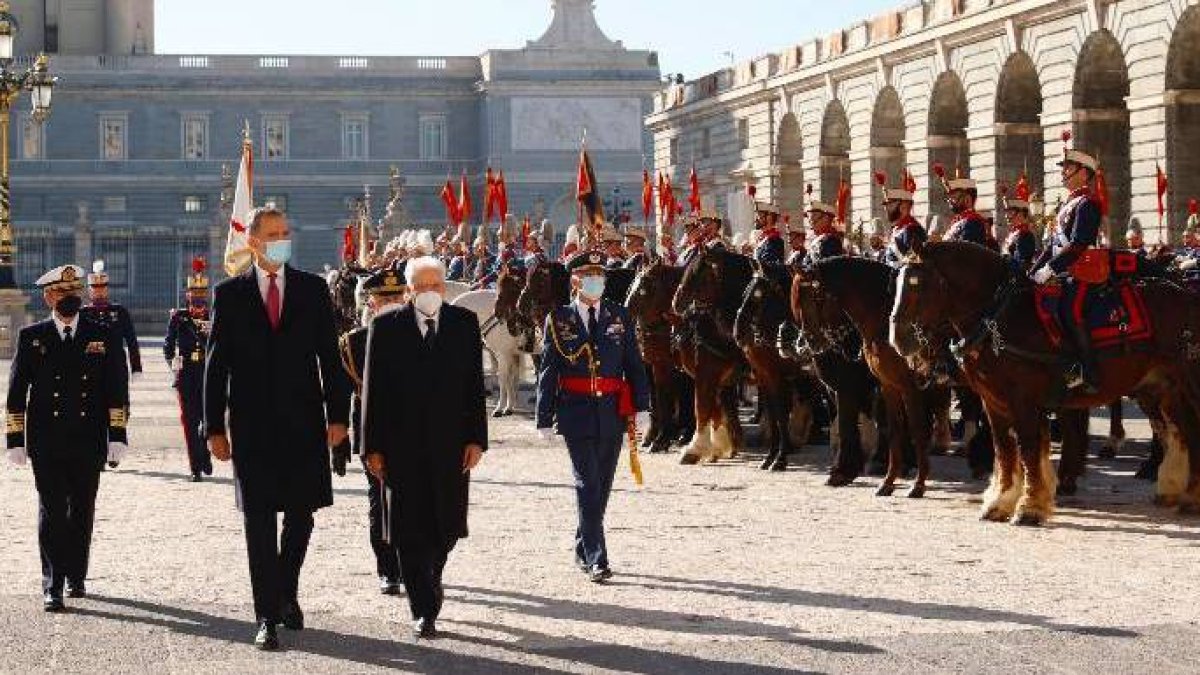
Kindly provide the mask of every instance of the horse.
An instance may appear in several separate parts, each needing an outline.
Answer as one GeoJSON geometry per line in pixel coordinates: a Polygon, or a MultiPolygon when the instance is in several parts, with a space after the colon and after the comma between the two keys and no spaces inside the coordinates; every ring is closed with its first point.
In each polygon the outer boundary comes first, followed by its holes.
{"type": "Polygon", "coordinates": [[[336,330],[339,336],[352,330],[362,323],[358,308],[357,290],[359,281],[368,274],[367,270],[347,265],[330,272],[326,278],[334,310],[336,330]]]}
{"type": "Polygon", "coordinates": [[[957,242],[929,243],[902,263],[891,320],[891,342],[900,353],[912,360],[928,359],[928,332],[948,322],[960,342],[957,355],[971,387],[982,396],[993,431],[997,463],[980,512],[984,519],[1028,526],[1043,525],[1054,510],[1055,478],[1050,468],[1049,434],[1045,411],[1054,407],[1081,409],[1105,405],[1129,393],[1144,397],[1163,416],[1166,456],[1159,478],[1157,502],[1188,512],[1200,511],[1200,419],[1196,406],[1200,389],[1197,364],[1200,360],[1200,313],[1191,306],[1189,293],[1168,281],[1145,279],[1138,286],[1155,332],[1146,349],[1122,351],[1104,360],[1097,394],[1064,392],[1063,372],[1067,364],[1038,320],[1034,286],[999,254],[973,244],[957,242]]]}
{"type": "Polygon", "coordinates": [[[683,448],[679,462],[684,465],[735,457],[742,435],[737,408],[737,387],[745,365],[743,355],[733,339],[733,323],[745,289],[753,274],[751,259],[715,246],[704,249],[686,266],[679,286],[672,301],[672,310],[683,318],[685,335],[689,341],[680,351],[681,363],[695,381],[695,432],[691,443],[683,448]]]}
{"type": "MultiPolygon", "coordinates": [[[[888,318],[893,286],[893,270],[885,264],[865,258],[840,256],[821,261],[810,268],[799,272],[793,285],[792,307],[812,347],[819,350],[832,349],[858,338],[862,357],[880,383],[889,432],[887,472],[876,496],[891,496],[894,492],[896,482],[903,473],[905,435],[901,432],[905,429],[916,453],[917,477],[906,496],[919,499],[925,495],[930,466],[929,453],[935,419],[926,389],[925,384],[888,341],[888,318]]],[[[946,400],[940,392],[937,398],[946,400]]]]}
{"type": "Polygon", "coordinates": [[[792,278],[786,269],[780,266],[759,266],[745,291],[734,321],[734,338],[750,366],[757,386],[760,404],[764,406],[767,413],[764,420],[764,446],[769,449],[760,469],[784,472],[794,444],[802,446],[807,442],[813,423],[813,401],[818,399],[815,380],[801,362],[784,359],[777,347],[777,337],[780,327],[792,319],[788,300],[792,278]]]}
{"type": "Polygon", "coordinates": [[[495,310],[497,295],[495,290],[487,289],[468,292],[455,298],[450,304],[470,310],[475,314],[479,321],[483,347],[494,363],[499,392],[492,417],[500,417],[511,415],[516,399],[522,363],[522,354],[517,337],[513,336],[496,316],[495,310]]]}
{"type": "Polygon", "coordinates": [[[690,440],[694,431],[693,406],[691,399],[691,381],[683,372],[673,340],[673,328],[680,318],[671,311],[672,296],[682,280],[683,268],[663,263],[659,257],[641,267],[631,284],[625,304],[635,324],[639,345],[653,384],[654,401],[648,438],[651,452],[656,453],[668,452],[672,443],[678,440],[685,444],[690,440]]]}
{"type": "Polygon", "coordinates": [[[533,354],[541,347],[536,338],[536,326],[518,307],[520,297],[526,286],[527,273],[522,273],[503,266],[497,278],[496,285],[497,299],[495,307],[496,318],[504,324],[510,334],[519,340],[523,352],[533,354]]]}

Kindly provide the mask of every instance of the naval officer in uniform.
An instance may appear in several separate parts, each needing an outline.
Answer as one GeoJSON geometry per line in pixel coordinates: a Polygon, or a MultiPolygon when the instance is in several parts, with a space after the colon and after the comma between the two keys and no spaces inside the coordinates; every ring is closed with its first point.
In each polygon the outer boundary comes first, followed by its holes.
{"type": "Polygon", "coordinates": [[[140,375],[143,371],[137,335],[129,311],[121,305],[110,302],[109,279],[103,259],[93,262],[93,271],[88,276],[89,291],[92,302],[83,308],[84,316],[113,332],[115,336],[128,352],[128,365],[133,374],[140,375]]]}
{"type": "Polygon", "coordinates": [[[83,269],[67,264],[45,273],[36,283],[52,313],[47,319],[21,329],[9,379],[6,428],[9,460],[19,466],[31,461],[39,499],[39,543],[45,611],[62,611],[64,586],[69,597],[84,597],[96,497],[101,469],[106,460],[115,467],[126,451],[126,407],[128,403],[128,375],[119,340],[105,328],[81,316],[83,269]]]}
{"type": "Polygon", "coordinates": [[[645,369],[636,341],[633,323],[624,307],[603,299],[606,256],[597,250],[576,254],[568,263],[575,295],[573,303],[555,309],[545,320],[543,355],[538,376],[537,427],[545,440],[552,440],[556,423],[558,434],[564,437],[572,462],[576,488],[578,523],[575,551],[576,564],[597,584],[611,577],[604,532],[604,518],[621,448],[632,416],[636,415],[635,429],[647,429],[649,424],[649,388],[645,369]]]}

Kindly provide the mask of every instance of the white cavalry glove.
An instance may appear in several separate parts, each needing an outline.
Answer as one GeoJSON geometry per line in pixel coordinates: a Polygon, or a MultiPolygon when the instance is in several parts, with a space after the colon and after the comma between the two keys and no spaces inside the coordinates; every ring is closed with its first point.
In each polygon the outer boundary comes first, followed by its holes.
{"type": "Polygon", "coordinates": [[[27,450],[23,447],[9,448],[7,452],[9,461],[16,466],[24,466],[27,461],[27,450]]]}
{"type": "Polygon", "coordinates": [[[1179,263],[1178,268],[1181,270],[1186,271],[1194,269],[1200,265],[1200,261],[1194,258],[1188,258],[1179,263]]]}
{"type": "Polygon", "coordinates": [[[1032,278],[1039,285],[1047,283],[1054,275],[1053,270],[1048,265],[1041,268],[1035,272],[1032,278]]]}
{"type": "Polygon", "coordinates": [[[635,419],[635,423],[638,434],[644,436],[648,431],[651,424],[651,420],[649,411],[641,411],[636,413],[635,419]]]}
{"type": "Polygon", "coordinates": [[[542,441],[549,444],[552,444],[556,442],[556,436],[552,428],[540,428],[537,430],[542,441]]]}
{"type": "Polygon", "coordinates": [[[108,450],[107,461],[109,465],[114,467],[118,465],[128,451],[128,447],[125,443],[117,442],[108,442],[108,450]]]}
{"type": "Polygon", "coordinates": [[[178,355],[173,358],[171,362],[170,367],[173,372],[177,373],[181,371],[183,367],[183,356],[178,355]]]}

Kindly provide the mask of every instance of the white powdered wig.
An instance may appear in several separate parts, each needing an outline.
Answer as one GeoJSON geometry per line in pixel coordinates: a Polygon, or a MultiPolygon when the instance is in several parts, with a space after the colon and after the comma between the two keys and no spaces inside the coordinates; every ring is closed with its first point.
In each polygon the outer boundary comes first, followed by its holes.
{"type": "Polygon", "coordinates": [[[405,267],[405,277],[407,283],[410,287],[414,285],[414,280],[420,271],[430,269],[434,269],[438,271],[444,281],[447,272],[444,264],[440,259],[430,256],[423,256],[408,261],[405,267]]]}

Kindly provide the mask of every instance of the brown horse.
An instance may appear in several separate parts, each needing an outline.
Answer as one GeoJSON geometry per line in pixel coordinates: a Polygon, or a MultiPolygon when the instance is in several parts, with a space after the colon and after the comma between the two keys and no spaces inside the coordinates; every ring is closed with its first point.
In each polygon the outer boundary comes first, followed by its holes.
{"type": "Polygon", "coordinates": [[[1106,405],[1120,396],[1134,394],[1156,402],[1165,423],[1167,458],[1160,473],[1158,502],[1193,511],[1200,502],[1200,418],[1197,414],[1200,314],[1190,305],[1188,292],[1168,282],[1146,279],[1140,287],[1156,333],[1147,349],[1121,351],[1103,362],[1098,394],[1088,396],[1070,393],[1060,402],[1067,359],[1051,344],[1037,318],[1033,288],[1024,275],[1016,273],[1003,256],[969,243],[946,242],[927,245],[901,267],[892,317],[892,344],[908,358],[927,358],[928,333],[947,321],[962,341],[957,351],[969,384],[981,395],[992,426],[997,457],[991,484],[985,495],[982,516],[989,520],[1008,520],[1021,525],[1041,525],[1052,515],[1056,480],[1051,470],[1046,410],[1052,406],[1078,409],[1106,405]]]}
{"type": "Polygon", "coordinates": [[[675,348],[673,331],[680,318],[670,309],[674,294],[682,279],[684,269],[663,263],[660,258],[656,258],[639,270],[629,290],[626,305],[635,324],[640,347],[653,384],[654,401],[651,417],[651,427],[647,435],[653,453],[668,452],[672,444],[678,440],[685,444],[691,440],[694,429],[692,390],[691,380],[682,370],[678,353],[675,348]]]}
{"type": "MultiPolygon", "coordinates": [[[[893,271],[888,266],[870,259],[843,256],[825,260],[797,275],[792,290],[792,307],[812,347],[817,350],[829,349],[856,339],[860,340],[862,357],[880,383],[886,409],[889,433],[887,473],[876,494],[880,496],[891,496],[903,471],[903,455],[906,431],[916,453],[917,476],[907,496],[917,498],[924,497],[929,471],[929,453],[934,420],[927,392],[922,389],[923,383],[904,359],[888,342],[888,312],[892,302],[893,271]]],[[[937,397],[949,404],[942,390],[937,397]]]]}
{"type": "Polygon", "coordinates": [[[742,440],[741,428],[737,413],[737,385],[743,373],[745,362],[732,334],[734,320],[743,293],[753,274],[750,258],[718,248],[703,249],[686,267],[672,303],[672,310],[682,317],[684,339],[679,350],[682,365],[695,381],[695,433],[690,444],[684,447],[680,460],[683,465],[734,457],[742,440]]]}
{"type": "Polygon", "coordinates": [[[506,265],[501,268],[496,281],[497,297],[495,307],[495,318],[504,323],[511,336],[525,338],[521,342],[522,351],[532,354],[536,340],[536,329],[531,317],[519,310],[518,306],[520,297],[526,286],[527,273],[519,268],[513,269],[506,265]]]}

